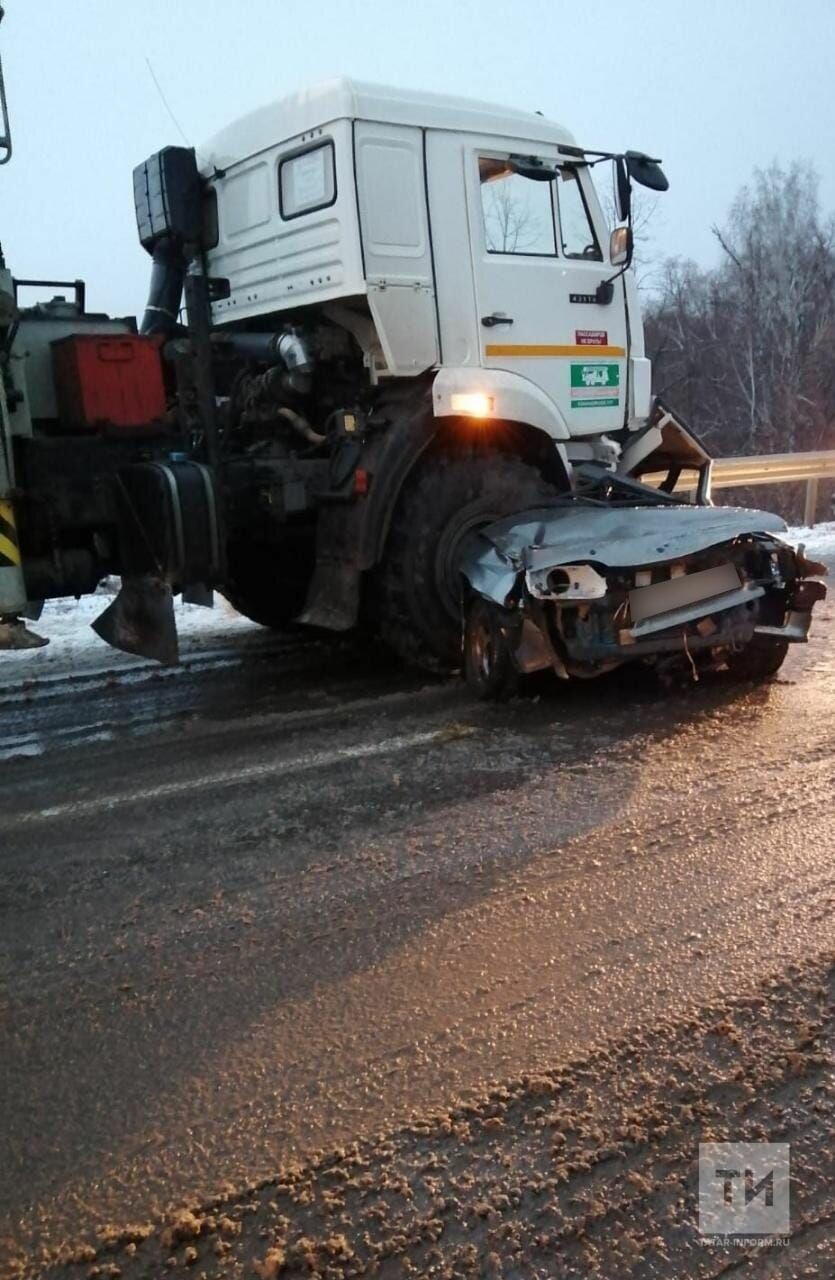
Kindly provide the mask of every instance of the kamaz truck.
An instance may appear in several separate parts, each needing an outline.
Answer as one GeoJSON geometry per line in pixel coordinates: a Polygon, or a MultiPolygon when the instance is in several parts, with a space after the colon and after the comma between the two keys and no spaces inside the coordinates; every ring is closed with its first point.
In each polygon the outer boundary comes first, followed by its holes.
{"type": "Polygon", "coordinates": [[[152,259],[148,304],[141,323],[88,314],[80,281],[50,303],[25,306],[26,281],[0,275],[3,405],[0,481],[0,607],[7,643],[23,643],[46,598],[91,592],[105,575],[120,575],[122,591],[95,626],[104,639],[130,651],[176,661],[172,596],[209,603],[215,590],[258,624],[376,633],[408,661],[433,670],[462,669],[481,696],[504,696],[523,673],[549,667],[562,677],[594,675],[626,661],[728,666],[752,676],[776,672],[790,642],[805,640],[822,570],[781,540],[782,520],[767,514],[711,506],[709,455],[679,416],[653,396],[632,260],[631,187],[667,188],[659,162],[641,153],[590,151],[541,114],[342,79],[276,102],[234,123],[199,148],[167,146],[133,170],[138,237],[152,259]],[[614,182],[618,224],[610,231],[597,196],[601,180],[614,182]],[[692,502],[675,495],[685,472],[695,476],[692,502]]]}

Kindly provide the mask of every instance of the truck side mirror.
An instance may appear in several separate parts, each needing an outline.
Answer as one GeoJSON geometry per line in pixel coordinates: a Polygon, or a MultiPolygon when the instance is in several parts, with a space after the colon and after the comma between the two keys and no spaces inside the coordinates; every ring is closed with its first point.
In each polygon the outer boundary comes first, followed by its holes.
{"type": "Polygon", "coordinates": [[[624,157],[619,156],[614,159],[615,171],[615,196],[616,210],[618,221],[624,222],[628,221],[631,210],[631,184],[624,157]]]}
{"type": "Polygon", "coordinates": [[[632,260],[634,244],[631,225],[615,227],[610,235],[609,252],[609,258],[612,265],[621,268],[611,278],[601,281],[595,292],[595,300],[598,305],[610,305],[614,298],[614,281],[624,274],[632,260]]]}
{"type": "Polygon", "coordinates": [[[540,158],[533,156],[527,157],[519,155],[510,155],[508,162],[508,166],[512,172],[522,177],[536,181],[551,181],[555,178],[557,171],[556,166],[545,162],[540,158]]]}
{"type": "Polygon", "coordinates": [[[631,228],[627,226],[617,227],[611,232],[609,250],[610,263],[614,266],[628,266],[631,262],[633,251],[633,237],[631,228]]]}
{"type": "Polygon", "coordinates": [[[628,150],[625,154],[625,163],[628,176],[640,185],[658,192],[668,191],[669,182],[660,166],[660,162],[643,153],[628,150]]]}

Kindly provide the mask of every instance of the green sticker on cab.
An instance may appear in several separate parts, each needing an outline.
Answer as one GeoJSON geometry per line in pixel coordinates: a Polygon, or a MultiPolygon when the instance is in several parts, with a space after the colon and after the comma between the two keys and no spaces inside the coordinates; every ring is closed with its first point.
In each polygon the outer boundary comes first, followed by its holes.
{"type": "Polygon", "coordinates": [[[571,363],[570,373],[571,407],[575,408],[596,407],[615,407],[619,406],[620,367],[617,363],[599,362],[571,363]]]}

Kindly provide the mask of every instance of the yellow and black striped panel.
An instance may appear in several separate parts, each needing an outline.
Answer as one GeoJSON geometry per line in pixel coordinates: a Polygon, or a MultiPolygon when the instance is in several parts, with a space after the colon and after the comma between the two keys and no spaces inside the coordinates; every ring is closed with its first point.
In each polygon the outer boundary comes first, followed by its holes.
{"type": "Polygon", "coordinates": [[[12,566],[17,567],[21,566],[21,560],[13,509],[8,501],[0,499],[0,568],[12,566]]]}

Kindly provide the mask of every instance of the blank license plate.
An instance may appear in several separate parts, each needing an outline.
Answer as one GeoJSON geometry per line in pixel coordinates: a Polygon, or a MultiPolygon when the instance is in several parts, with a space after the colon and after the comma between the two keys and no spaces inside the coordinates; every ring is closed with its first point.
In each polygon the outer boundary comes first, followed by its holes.
{"type": "Polygon", "coordinates": [[[631,590],[629,596],[631,618],[634,623],[736,590],[740,587],[740,578],[734,565],[729,563],[693,573],[686,574],[644,587],[631,590]]]}

